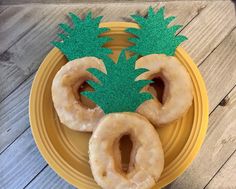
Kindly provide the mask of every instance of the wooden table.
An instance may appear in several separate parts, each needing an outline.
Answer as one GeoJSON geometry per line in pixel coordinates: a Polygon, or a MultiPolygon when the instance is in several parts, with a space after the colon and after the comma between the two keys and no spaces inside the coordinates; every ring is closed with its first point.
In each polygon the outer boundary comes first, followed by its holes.
{"type": "MultiPolygon", "coordinates": [[[[94,15],[104,15],[103,21],[130,21],[129,15],[137,10],[144,15],[148,6],[154,3],[133,2],[129,3],[95,3],[65,4],[72,1],[55,1],[65,3],[60,5],[50,4],[27,4],[28,0],[21,0],[16,2],[25,4],[12,5],[15,1],[2,0],[0,8],[0,185],[0,189],[43,188],[73,188],[56,174],[47,164],[40,154],[34,142],[29,124],[28,111],[29,94],[32,82],[36,72],[43,59],[52,48],[49,42],[54,39],[58,30],[57,23],[69,20],[65,15],[70,11],[75,12],[81,15],[91,9],[94,15]]],[[[236,86],[236,26],[235,5],[229,1],[169,1],[161,4],[166,5],[167,15],[173,14],[177,16],[176,22],[184,25],[180,33],[188,36],[189,40],[182,45],[187,50],[198,66],[206,82],[210,105],[208,132],[200,152],[186,172],[166,188],[183,189],[194,189],[209,188],[230,189],[236,188],[236,86]]]]}

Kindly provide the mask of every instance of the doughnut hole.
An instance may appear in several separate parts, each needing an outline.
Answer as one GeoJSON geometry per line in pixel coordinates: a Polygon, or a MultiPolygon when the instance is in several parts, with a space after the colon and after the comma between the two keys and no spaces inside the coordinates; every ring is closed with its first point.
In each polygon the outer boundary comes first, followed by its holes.
{"type": "Polygon", "coordinates": [[[105,170],[102,174],[103,177],[106,177],[107,176],[107,172],[105,170]]]}
{"type": "Polygon", "coordinates": [[[83,106],[87,108],[92,109],[96,107],[96,104],[88,98],[81,94],[81,92],[86,91],[94,91],[92,87],[86,82],[86,79],[82,84],[78,83],[78,84],[74,86],[74,91],[76,98],[83,106]]]}
{"type": "Polygon", "coordinates": [[[119,147],[121,155],[121,165],[122,171],[123,173],[127,173],[129,170],[128,171],[130,164],[129,166],[130,162],[131,154],[133,147],[133,143],[131,139],[130,135],[126,134],[124,135],[120,138],[119,145],[119,147]]]}
{"type": "Polygon", "coordinates": [[[152,79],[153,83],[150,84],[148,89],[150,93],[156,97],[159,101],[159,102],[163,104],[164,100],[164,96],[165,84],[162,78],[161,77],[157,77],[152,79]]]}

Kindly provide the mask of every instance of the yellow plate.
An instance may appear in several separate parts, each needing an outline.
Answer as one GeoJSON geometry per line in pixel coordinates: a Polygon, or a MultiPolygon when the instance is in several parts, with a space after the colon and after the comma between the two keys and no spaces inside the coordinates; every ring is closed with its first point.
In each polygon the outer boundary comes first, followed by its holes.
{"type": "MultiPolygon", "coordinates": [[[[54,48],[46,57],[39,69],[34,80],[31,91],[30,100],[30,121],[34,138],[41,153],[50,166],[63,178],[70,183],[80,189],[94,189],[99,187],[93,179],[88,161],[88,142],[91,134],[73,131],[61,124],[53,107],[51,95],[51,87],[52,81],[56,73],[67,61],[60,51],[54,48]]],[[[193,104],[188,112],[180,119],[176,122],[164,128],[158,129],[159,134],[162,142],[165,154],[165,167],[158,184],[153,188],[157,189],[165,186],[181,175],[190,164],[199,150],[203,141],[207,129],[208,121],[208,100],[204,82],[196,66],[186,52],[181,48],[177,48],[176,52],[176,56],[188,71],[192,80],[194,88],[194,97],[193,104]]],[[[108,27],[112,29],[106,34],[114,39],[106,45],[114,51],[112,58],[116,59],[117,55],[119,54],[120,50],[130,45],[127,39],[131,36],[123,31],[128,27],[138,27],[135,23],[116,22],[111,22],[107,23],[102,23],[100,27],[108,27]]]]}

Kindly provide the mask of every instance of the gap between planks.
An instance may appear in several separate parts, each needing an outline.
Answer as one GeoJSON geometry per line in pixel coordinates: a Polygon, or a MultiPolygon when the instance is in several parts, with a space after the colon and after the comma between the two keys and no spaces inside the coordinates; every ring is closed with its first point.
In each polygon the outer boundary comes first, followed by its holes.
{"type": "MultiPolygon", "coordinates": [[[[235,150],[222,165],[217,171],[214,175],[209,181],[204,188],[204,189],[209,187],[209,184],[210,186],[212,182],[220,172],[220,170],[221,172],[223,168],[224,170],[224,168],[229,162],[236,153],[235,154],[236,151],[236,150],[235,150]]],[[[223,187],[222,185],[221,187],[223,187]]]]}
{"type": "Polygon", "coordinates": [[[236,149],[224,165],[215,176],[208,184],[204,189],[212,189],[219,188],[219,189],[223,188],[234,189],[236,186],[236,181],[235,177],[236,173],[236,149]]]}

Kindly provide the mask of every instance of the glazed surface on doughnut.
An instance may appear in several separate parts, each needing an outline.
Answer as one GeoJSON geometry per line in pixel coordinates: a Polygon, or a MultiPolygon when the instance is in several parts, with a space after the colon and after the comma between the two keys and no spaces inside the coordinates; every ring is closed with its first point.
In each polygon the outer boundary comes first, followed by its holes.
{"type": "Polygon", "coordinates": [[[89,153],[90,163],[93,175],[96,181],[102,188],[107,189],[148,189],[155,185],[160,176],[164,166],[164,158],[162,146],[157,132],[147,119],[136,113],[113,113],[105,116],[94,131],[89,143],[89,153]],[[133,143],[133,148],[130,157],[129,167],[127,173],[122,171],[121,158],[121,153],[119,149],[119,140],[124,135],[129,135],[133,143]]]}
{"type": "Polygon", "coordinates": [[[164,125],[174,121],[179,118],[188,110],[192,103],[193,96],[193,92],[191,79],[189,75],[183,65],[179,62],[177,58],[171,56],[152,54],[153,55],[148,55],[141,58],[136,61],[136,68],[146,68],[149,70],[138,77],[137,79],[148,79],[161,78],[165,85],[162,99],[162,103],[160,102],[150,86],[150,85],[143,88],[143,91],[148,91],[153,94],[153,99],[146,101],[138,107],[137,112],[143,115],[148,119],[156,126],[164,125]]]}
{"type": "Polygon", "coordinates": [[[86,57],[71,61],[64,65],[57,73],[53,80],[52,87],[52,98],[54,105],[56,111],[59,117],[60,121],[68,127],[74,130],[83,131],[92,131],[97,125],[99,121],[104,115],[103,111],[99,107],[91,108],[88,107],[81,102],[81,97],[78,91],[81,85],[87,80],[91,80],[98,81],[95,77],[86,70],[90,67],[99,69],[103,71],[105,70],[103,63],[101,60],[94,57],[86,57]]]}

